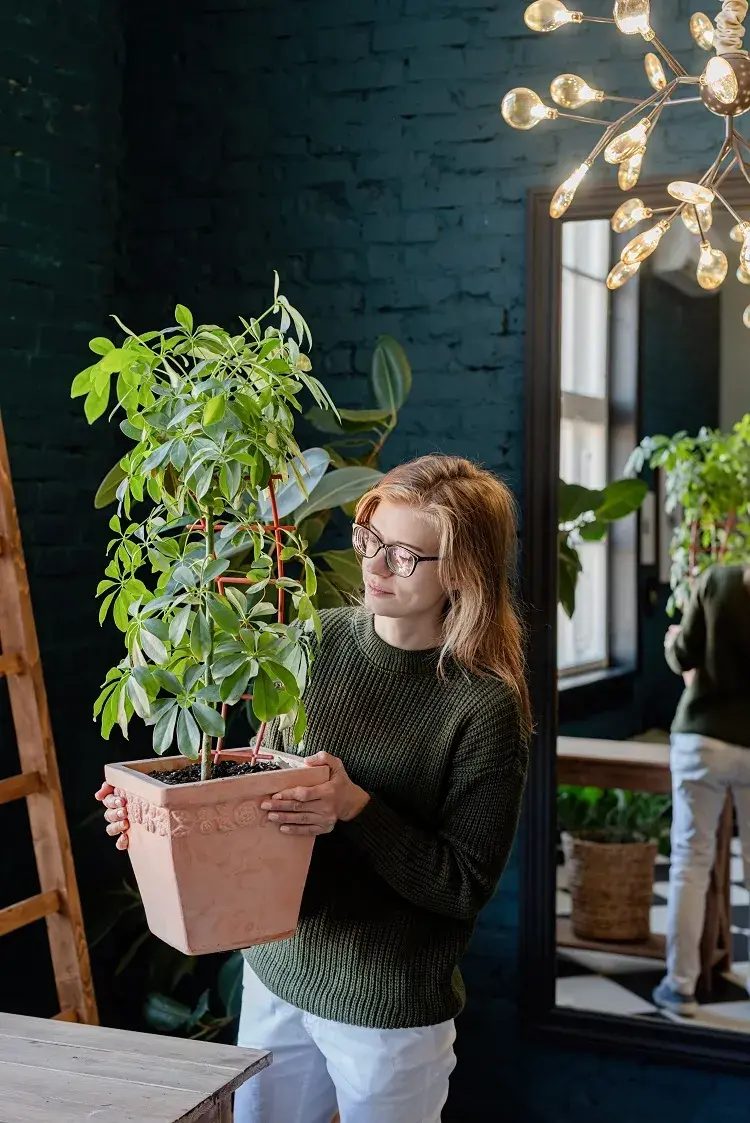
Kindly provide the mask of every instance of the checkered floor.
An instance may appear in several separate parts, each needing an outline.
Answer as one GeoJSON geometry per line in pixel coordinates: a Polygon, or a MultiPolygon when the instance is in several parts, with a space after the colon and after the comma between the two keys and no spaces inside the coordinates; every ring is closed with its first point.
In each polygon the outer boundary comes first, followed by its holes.
{"type": "MultiPolygon", "coordinates": [[[[561,1006],[625,1016],[656,1017],[676,1017],[657,1010],[651,999],[652,990],[664,975],[665,965],[662,961],[597,952],[558,948],[557,1003],[561,1006]]],[[[716,980],[713,992],[700,1007],[699,1014],[692,1022],[720,1029],[750,1033],[750,949],[750,892],[745,888],[738,839],[732,842],[731,877],[731,898],[733,953],[732,971],[716,980]]],[[[651,928],[654,933],[665,933],[669,874],[669,859],[658,858],[651,914],[651,928]]],[[[561,866],[558,870],[557,915],[570,915],[571,901],[566,886],[566,869],[561,866]]]]}

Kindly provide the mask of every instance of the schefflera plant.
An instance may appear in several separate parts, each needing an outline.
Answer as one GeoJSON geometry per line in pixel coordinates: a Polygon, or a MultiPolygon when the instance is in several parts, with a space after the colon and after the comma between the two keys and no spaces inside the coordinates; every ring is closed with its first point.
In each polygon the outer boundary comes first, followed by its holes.
{"type": "Polygon", "coordinates": [[[215,325],[194,326],[191,311],[178,304],[173,327],[137,335],[114,317],[126,337],[120,347],[103,337],[92,340],[89,347],[100,359],[75,376],[71,396],[85,396],[84,411],[90,424],[106,412],[115,393],[110,418],[121,412],[120,429],[134,445],[109,474],[103,488],[116,489],[117,513],[110,522],[109,562],[96,594],[101,596],[100,624],[109,612],[125,638],[126,657],[108,672],[94,710],[106,740],[116,723],[125,735],[134,712],[152,728],[154,751],[163,755],[175,743],[185,757],[201,759],[201,780],[211,779],[215,739],[224,737],[226,708],[250,693],[254,712],[262,724],[279,715],[297,743],[304,734],[306,719],[302,700],[320,622],[313,604],[317,578],[304,541],[291,526],[276,530],[260,521],[277,480],[296,480],[306,495],[306,465],[292,431],[301,393],[306,388],[318,405],[337,412],[323,385],[310,374],[311,335],[305,320],[279,292],[276,274],[273,305],[257,319],[241,320],[243,330],[235,335],[215,325]],[[283,576],[288,562],[298,578],[283,576]],[[285,620],[285,593],[293,608],[285,620]]]}

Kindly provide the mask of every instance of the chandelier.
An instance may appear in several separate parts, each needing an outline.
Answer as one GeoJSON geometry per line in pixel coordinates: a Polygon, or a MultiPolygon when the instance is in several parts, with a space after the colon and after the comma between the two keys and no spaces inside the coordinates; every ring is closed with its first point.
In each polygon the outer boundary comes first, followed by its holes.
{"type": "MultiPolygon", "coordinates": [[[[672,203],[653,209],[631,196],[617,208],[610,221],[614,231],[622,234],[659,215],[664,216],[628,241],[606,281],[611,291],[619,288],[637,273],[642,262],[655,251],[665,233],[678,218],[700,240],[696,278],[702,289],[715,290],[723,283],[729,268],[726,254],[708,241],[715,203],[721,204],[735,220],[730,237],[740,245],[737,279],[750,286],[750,221],[744,220],[721,194],[721,183],[737,167],[750,185],[750,143],[736,130],[735,119],[750,109],[750,59],[742,47],[748,0],[724,0],[714,23],[703,13],[695,13],[690,20],[691,35],[700,48],[714,52],[700,76],[690,75],[657,37],[650,23],[650,0],[615,0],[612,18],[591,17],[568,9],[561,0],[536,0],[525,10],[524,21],[532,31],[549,32],[581,22],[613,24],[627,36],[640,35],[649,48],[644,58],[645,75],[653,91],[645,98],[615,97],[593,87],[579,75],[564,73],[552,80],[549,93],[556,107],[546,105],[534,91],[523,86],[507,92],[502,103],[502,116],[511,127],[527,131],[543,121],[564,117],[604,127],[604,132],[587,158],[567,177],[554,194],[550,206],[550,217],[558,219],[567,211],[581,182],[602,152],[606,162],[618,167],[618,184],[623,191],[630,191],[638,182],[644,155],[664,109],[701,101],[709,112],[725,119],[725,135],[714,161],[697,183],[677,179],[666,187],[672,203]],[[608,122],[574,112],[587,104],[606,101],[624,103],[630,106],[616,121],[608,122]],[[697,87],[697,96],[682,96],[697,87]],[[668,79],[665,67],[674,76],[668,79]]],[[[750,304],[743,313],[743,323],[750,329],[750,304]]]]}

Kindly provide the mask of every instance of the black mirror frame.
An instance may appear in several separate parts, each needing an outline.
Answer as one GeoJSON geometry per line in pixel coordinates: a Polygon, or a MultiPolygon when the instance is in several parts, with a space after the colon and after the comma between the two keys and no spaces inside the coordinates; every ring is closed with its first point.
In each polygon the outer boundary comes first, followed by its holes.
{"type": "MultiPolygon", "coordinates": [[[[525,414],[525,454],[523,507],[523,587],[527,613],[530,685],[536,725],[521,833],[520,1006],[524,1027],[533,1035],[571,1047],[628,1054],[653,1063],[708,1067],[747,1075],[750,1041],[747,1034],[693,1027],[667,1021],[621,1017],[559,1007],[555,1005],[556,771],[557,693],[556,671],[557,571],[557,503],[560,409],[560,315],[561,223],[548,217],[552,191],[533,189],[527,198],[525,414]]],[[[625,196],[613,184],[594,188],[577,200],[565,218],[577,220],[609,218],[625,196]]],[[[735,208],[749,208],[750,188],[740,176],[727,178],[721,192],[735,208]]],[[[636,194],[652,207],[663,206],[668,178],[640,183],[636,194]]]]}

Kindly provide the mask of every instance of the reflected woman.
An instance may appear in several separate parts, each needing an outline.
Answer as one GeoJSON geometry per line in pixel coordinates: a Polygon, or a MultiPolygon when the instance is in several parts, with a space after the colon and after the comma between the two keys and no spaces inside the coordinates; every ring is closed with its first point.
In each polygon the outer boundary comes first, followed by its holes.
{"type": "Polygon", "coordinates": [[[750,869],[750,566],[712,566],[699,577],[681,625],[670,627],[665,640],[665,655],[672,670],[684,677],[686,685],[672,727],[670,761],[673,791],[673,814],[667,936],[667,975],[654,992],[654,1001],[662,1008],[690,1018],[697,1012],[695,991],[700,972],[700,941],[704,923],[706,896],[715,856],[717,828],[728,790],[733,796],[742,845],[746,880],[750,869]]]}

